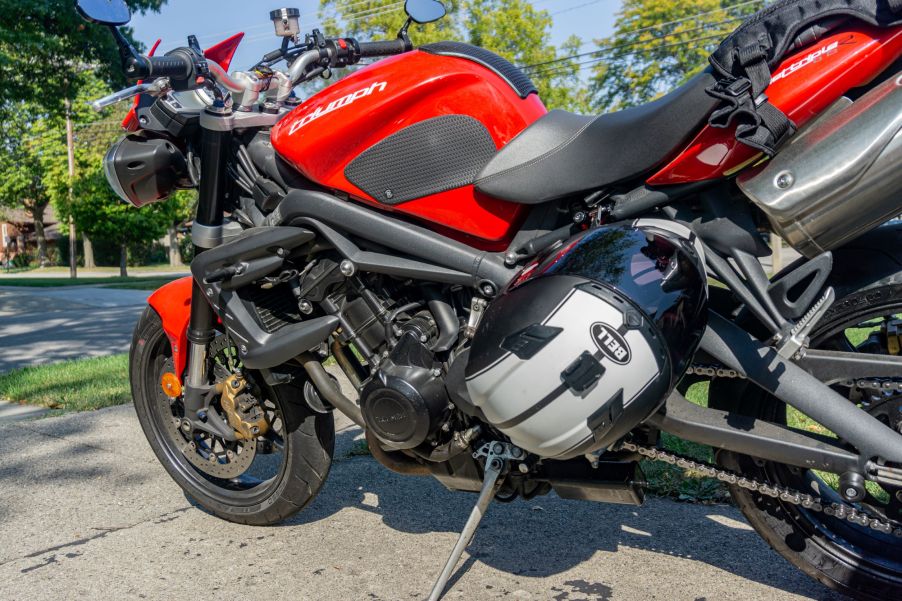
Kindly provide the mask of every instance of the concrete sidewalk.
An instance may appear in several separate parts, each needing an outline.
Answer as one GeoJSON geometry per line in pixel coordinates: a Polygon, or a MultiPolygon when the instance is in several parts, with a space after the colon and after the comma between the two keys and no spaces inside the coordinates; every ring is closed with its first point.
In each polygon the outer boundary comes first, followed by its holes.
{"type": "MultiPolygon", "coordinates": [[[[158,464],[145,441],[131,405],[96,412],[35,421],[0,424],[0,599],[22,601],[72,599],[171,599],[416,600],[426,596],[475,500],[475,495],[449,492],[430,478],[402,477],[385,470],[369,457],[348,457],[348,451],[359,430],[346,424],[339,433],[334,465],[327,484],[313,504],[285,525],[271,528],[243,527],[221,521],[194,507],[158,464]]],[[[587,600],[742,600],[839,599],[789,565],[762,542],[733,507],[682,504],[652,499],[643,508],[603,505],[546,497],[493,506],[453,579],[448,599],[587,600]]]]}

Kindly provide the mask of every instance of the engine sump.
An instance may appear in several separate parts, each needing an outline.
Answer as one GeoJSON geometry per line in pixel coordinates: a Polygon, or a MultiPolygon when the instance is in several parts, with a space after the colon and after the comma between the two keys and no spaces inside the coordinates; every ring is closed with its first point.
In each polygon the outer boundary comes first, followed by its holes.
{"type": "Polygon", "coordinates": [[[597,468],[591,466],[586,460],[573,460],[564,462],[551,462],[536,479],[548,482],[560,498],[641,506],[644,502],[647,483],[644,474],[638,462],[628,461],[599,461],[597,468]]]}

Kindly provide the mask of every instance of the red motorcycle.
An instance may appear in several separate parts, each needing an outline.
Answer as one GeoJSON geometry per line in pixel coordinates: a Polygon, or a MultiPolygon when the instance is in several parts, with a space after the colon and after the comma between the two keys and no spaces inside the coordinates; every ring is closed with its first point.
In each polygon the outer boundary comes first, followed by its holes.
{"type": "Polygon", "coordinates": [[[433,476],[450,489],[479,493],[476,505],[429,598],[438,599],[490,501],[555,493],[566,498],[641,505],[644,497],[643,458],[675,464],[724,482],[751,524],[782,555],[822,583],[862,599],[902,598],[902,230],[888,221],[902,213],[902,4],[897,0],[782,0],[750,18],[712,53],[709,68],[651,104],[595,117],[547,110],[524,72],[492,52],[452,41],[413,48],[408,29],[443,17],[445,8],[434,0],[407,0],[408,21],[394,41],[370,42],[300,33],[296,9],[279,9],[270,15],[282,44],[249,70],[227,73],[240,34],[203,52],[195,39],[163,56],[140,56],[118,30],[131,16],[122,0],[77,0],[87,20],[111,26],[128,76],[142,83],[95,103],[98,107],[137,97],[124,126],[130,133],[111,148],[103,165],[117,195],[137,207],[164,199],[177,188],[199,188],[192,276],[157,290],[135,331],[129,366],[136,410],[149,442],[169,474],[200,505],[225,519],[244,524],[275,524],[305,507],[318,494],[332,463],[335,410],[362,427],[374,459],[400,474],[433,476]],[[772,278],[761,268],[766,231],[784,238],[803,257],[772,278]],[[369,57],[389,57],[360,69],[304,102],[294,95],[295,86],[369,57]],[[717,449],[715,464],[679,456],[658,446],[662,431],[717,449]],[[690,404],[682,394],[696,382],[709,382],[708,407],[690,404]],[[356,391],[347,396],[323,364],[332,360],[356,391]],[[820,425],[820,434],[800,425],[800,415],[820,425]]]}

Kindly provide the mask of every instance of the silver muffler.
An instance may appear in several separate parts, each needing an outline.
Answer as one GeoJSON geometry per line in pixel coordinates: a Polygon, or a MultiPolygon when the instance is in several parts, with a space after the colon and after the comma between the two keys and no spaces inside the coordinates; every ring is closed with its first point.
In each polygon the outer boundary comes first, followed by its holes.
{"type": "Polygon", "coordinates": [[[737,179],[739,187],[768,217],[775,231],[797,250],[809,258],[838,247],[902,213],[902,73],[898,73],[855,101],[836,105],[793,139],[761,169],[744,174],[737,179]]]}

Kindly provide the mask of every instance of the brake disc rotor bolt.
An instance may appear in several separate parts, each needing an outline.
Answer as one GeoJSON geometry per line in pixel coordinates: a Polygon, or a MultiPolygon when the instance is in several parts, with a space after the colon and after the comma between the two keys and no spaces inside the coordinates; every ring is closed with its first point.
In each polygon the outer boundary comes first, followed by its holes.
{"type": "Polygon", "coordinates": [[[182,421],[181,427],[184,432],[189,433],[192,431],[192,426],[190,421],[186,419],[182,421]]]}
{"type": "Polygon", "coordinates": [[[525,463],[520,463],[518,467],[519,471],[524,474],[528,473],[529,469],[529,466],[525,463]]]}

